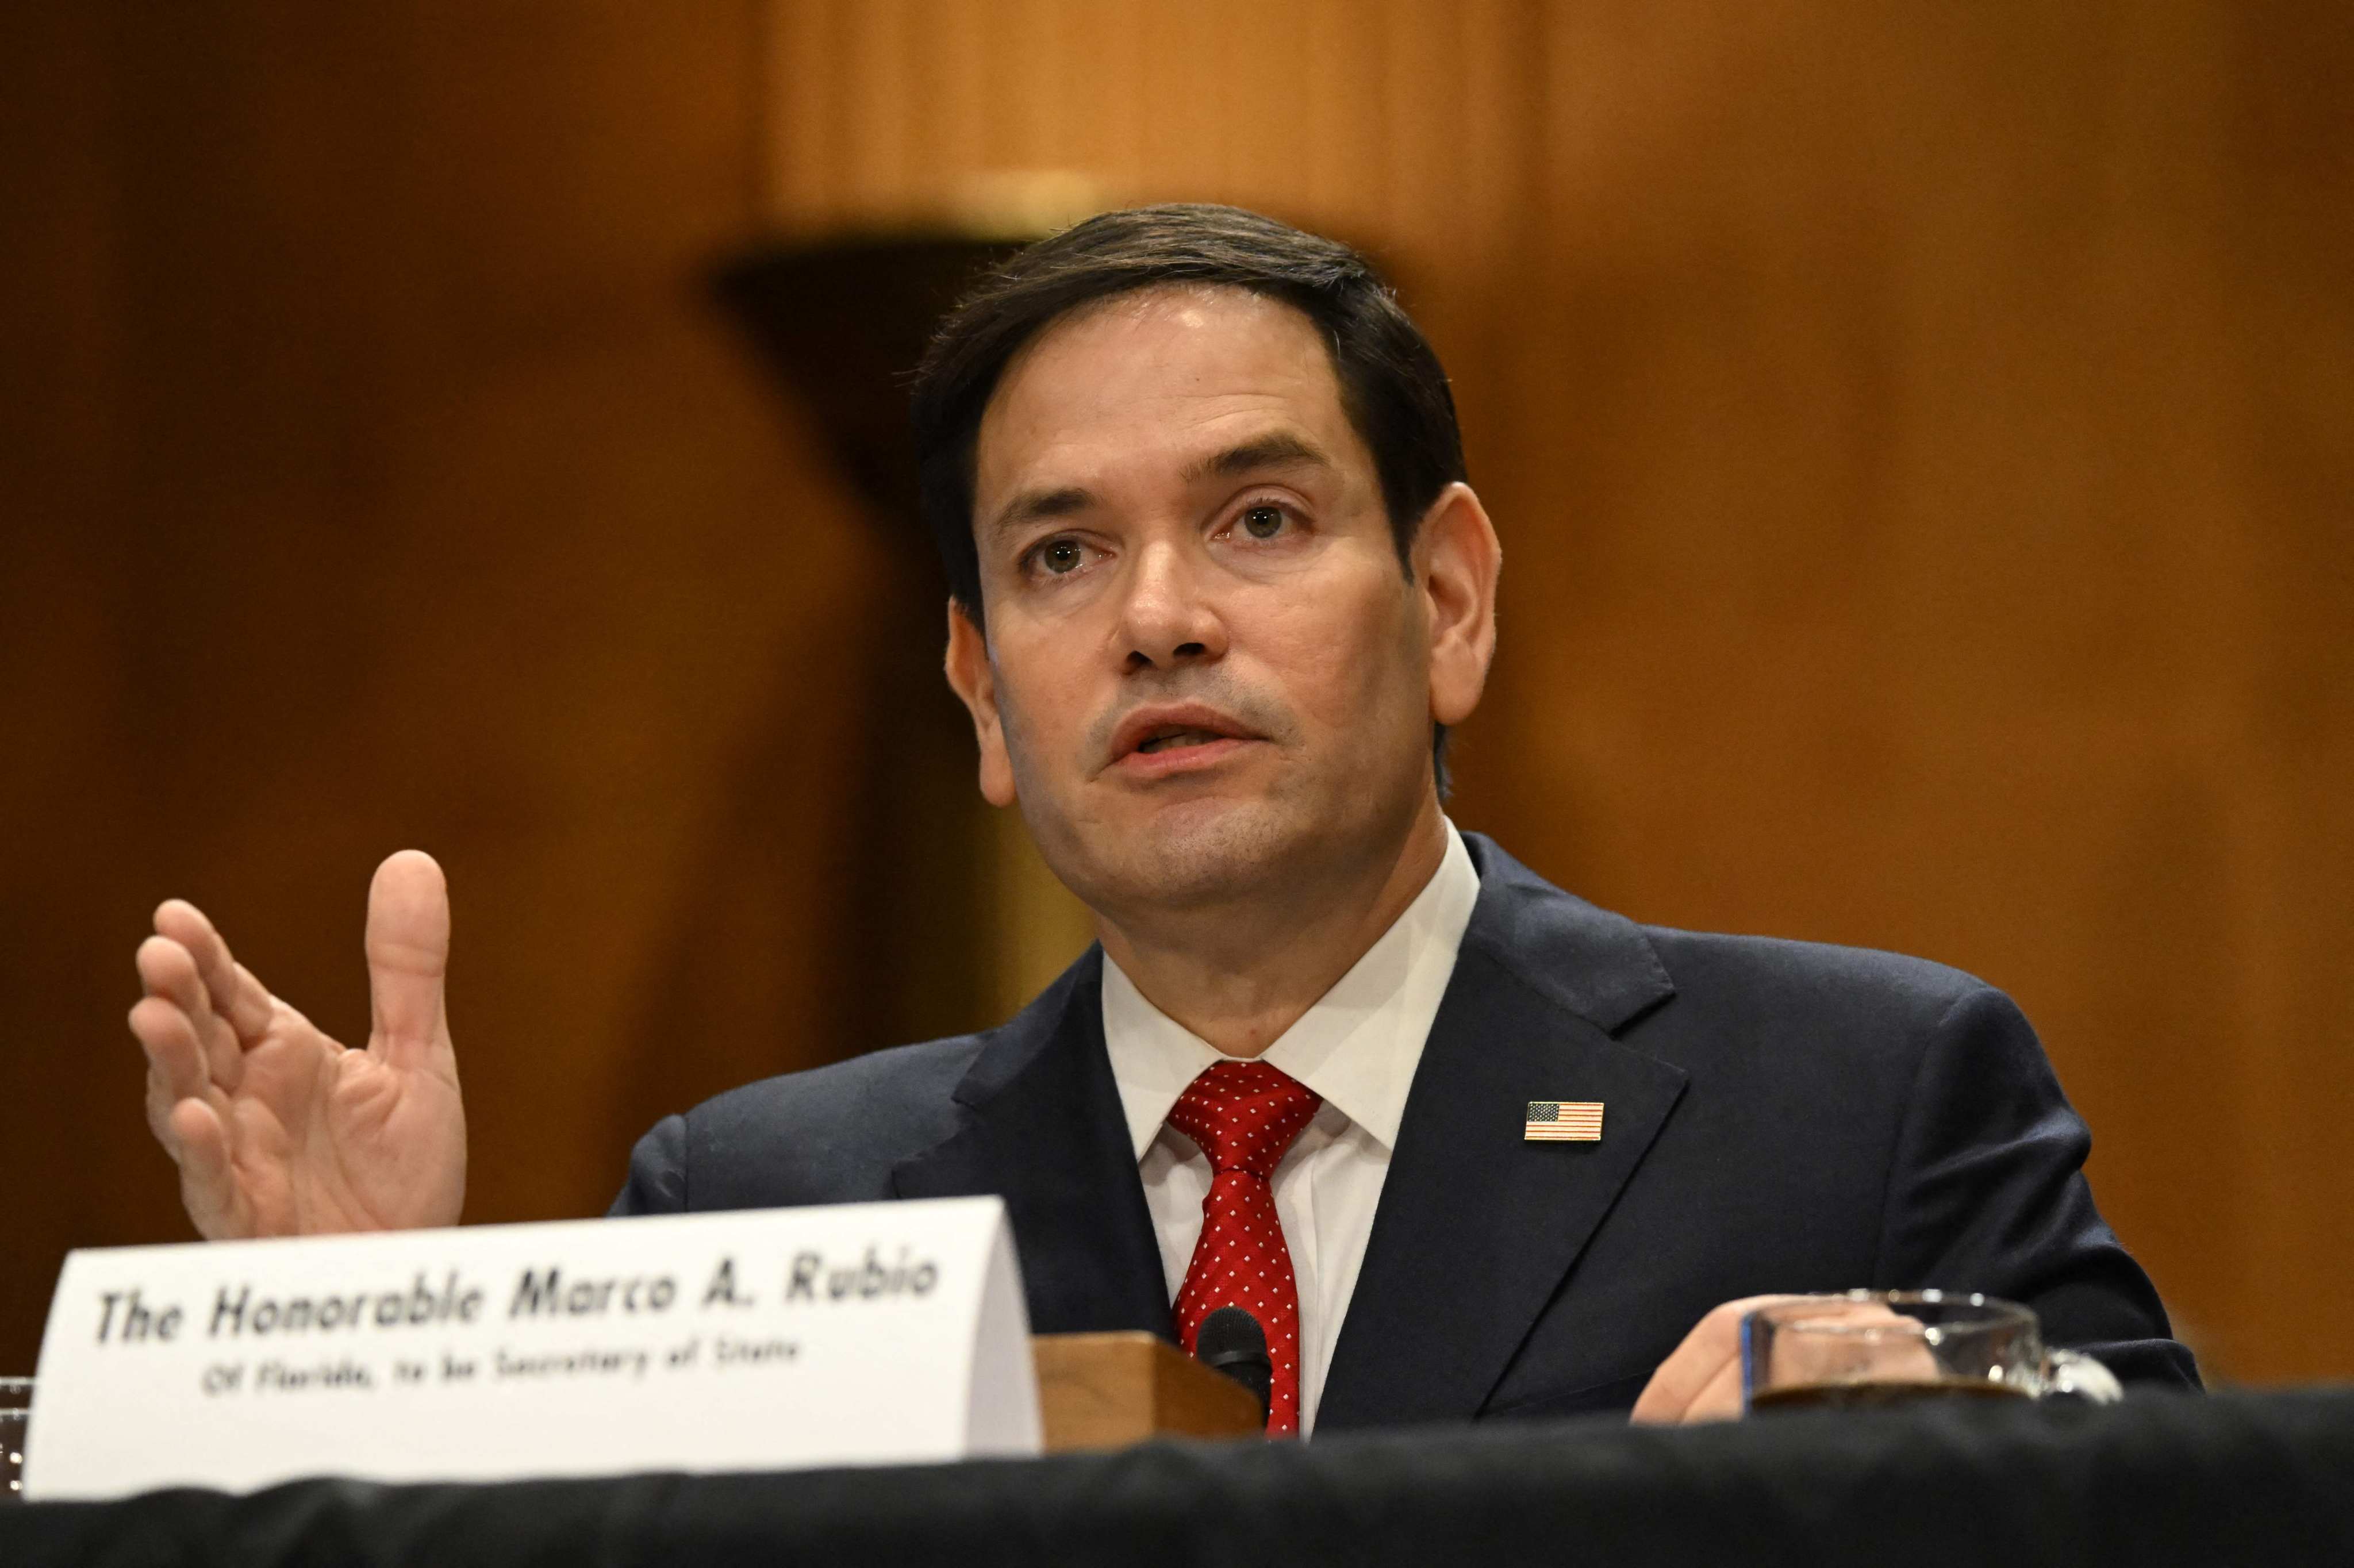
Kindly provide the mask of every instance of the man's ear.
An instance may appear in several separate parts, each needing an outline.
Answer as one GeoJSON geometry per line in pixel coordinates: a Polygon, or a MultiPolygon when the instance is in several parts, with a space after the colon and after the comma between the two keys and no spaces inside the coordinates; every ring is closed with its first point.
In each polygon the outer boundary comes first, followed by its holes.
{"type": "Polygon", "coordinates": [[[1465,482],[1448,484],[1423,517],[1412,553],[1429,633],[1431,717],[1450,726],[1469,716],[1479,700],[1496,647],[1495,599],[1500,567],[1500,546],[1491,522],[1477,496],[1465,482]]]}
{"type": "Polygon", "coordinates": [[[1016,793],[984,634],[952,597],[948,603],[948,640],[944,664],[947,680],[972,716],[979,750],[979,787],[986,800],[997,807],[1013,805],[1016,793]]]}

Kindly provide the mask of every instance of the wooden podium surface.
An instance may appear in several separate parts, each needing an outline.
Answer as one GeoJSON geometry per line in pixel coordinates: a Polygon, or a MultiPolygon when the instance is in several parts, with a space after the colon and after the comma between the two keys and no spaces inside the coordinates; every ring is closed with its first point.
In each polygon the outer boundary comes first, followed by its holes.
{"type": "Polygon", "coordinates": [[[1236,1436],[1262,1431],[1258,1403],[1246,1389],[1150,1333],[1127,1332],[1034,1336],[1032,1342],[1039,1388],[1045,1451],[1052,1453],[1117,1447],[1159,1436],[1236,1436]]]}

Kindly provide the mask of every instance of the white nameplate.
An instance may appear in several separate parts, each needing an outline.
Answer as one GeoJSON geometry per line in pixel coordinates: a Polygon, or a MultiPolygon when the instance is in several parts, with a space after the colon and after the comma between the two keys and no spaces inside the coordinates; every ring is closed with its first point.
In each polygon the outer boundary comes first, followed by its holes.
{"type": "Polygon", "coordinates": [[[32,1499],[112,1497],[177,1484],[241,1490],[319,1473],[400,1481],[752,1469],[1037,1454],[1042,1437],[1023,1298],[1002,1202],[977,1198],[313,1238],[75,1251],[63,1266],[42,1346],[23,1485],[32,1499]]]}

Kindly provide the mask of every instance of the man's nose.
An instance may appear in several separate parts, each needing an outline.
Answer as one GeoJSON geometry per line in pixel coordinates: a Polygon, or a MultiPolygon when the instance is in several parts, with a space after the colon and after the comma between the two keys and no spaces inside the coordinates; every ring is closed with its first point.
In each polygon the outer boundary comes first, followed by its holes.
{"type": "Polygon", "coordinates": [[[1153,541],[1134,554],[1122,609],[1122,633],[1127,645],[1126,662],[1130,669],[1168,668],[1182,662],[1218,657],[1225,651],[1225,629],[1208,593],[1202,565],[1188,558],[1186,552],[1171,541],[1153,541]]]}

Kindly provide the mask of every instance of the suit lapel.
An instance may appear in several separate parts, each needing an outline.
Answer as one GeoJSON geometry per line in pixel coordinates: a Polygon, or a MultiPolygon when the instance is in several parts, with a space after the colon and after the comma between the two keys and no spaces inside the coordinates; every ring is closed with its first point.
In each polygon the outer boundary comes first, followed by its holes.
{"type": "Polygon", "coordinates": [[[1007,1203],[1023,1275],[1033,1332],[1046,1333],[1140,1329],[1170,1336],[1171,1320],[1162,1266],[1101,1032],[1099,953],[1091,949],[1022,1013],[990,1037],[953,1096],[964,1110],[958,1132],[894,1169],[894,1191],[903,1199],[996,1193],[1007,1203]]]}
{"type": "Polygon", "coordinates": [[[1551,887],[1478,835],[1465,835],[1482,876],[1481,893],[1413,1083],[1370,1238],[1318,1412],[1318,1429],[1469,1417],[1480,1408],[1667,1120],[1685,1085],[1681,1070],[1614,1041],[1610,1033],[1672,995],[1672,987],[1638,927],[1551,887]],[[1524,1140],[1526,1103],[1540,1099],[1601,1101],[1606,1107],[1602,1139],[1593,1144],[1524,1140]]]}

